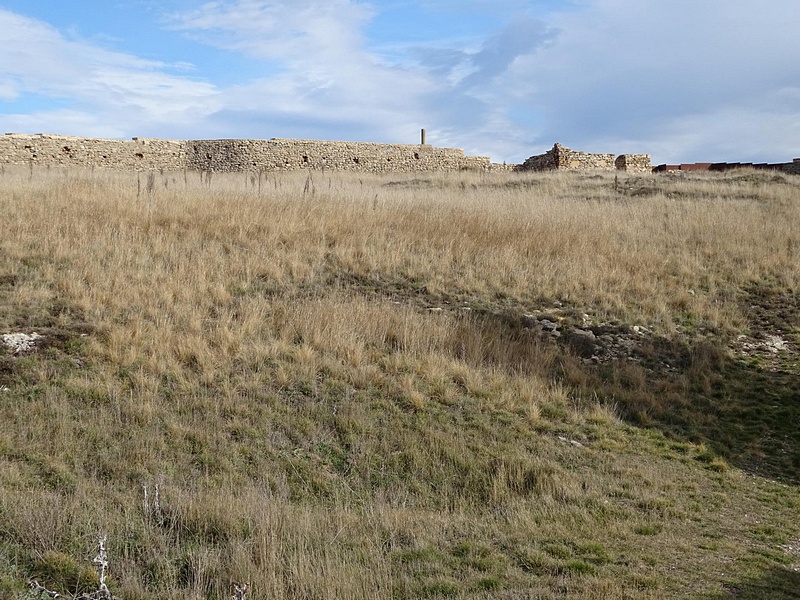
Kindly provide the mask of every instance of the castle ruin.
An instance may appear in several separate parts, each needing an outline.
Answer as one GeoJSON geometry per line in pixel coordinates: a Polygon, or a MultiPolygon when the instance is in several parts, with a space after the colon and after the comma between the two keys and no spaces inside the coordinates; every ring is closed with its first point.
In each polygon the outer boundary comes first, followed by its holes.
{"type": "Polygon", "coordinates": [[[551,150],[543,154],[530,157],[517,170],[526,171],[571,170],[618,170],[628,172],[651,172],[650,156],[646,154],[628,154],[617,157],[613,154],[593,154],[572,150],[556,143],[551,150]]]}
{"type": "Polygon", "coordinates": [[[425,144],[414,145],[279,139],[259,140],[234,139],[220,140],[194,140],[180,141],[145,138],[121,140],[75,137],[44,134],[6,134],[0,137],[0,163],[23,165],[99,167],[112,169],[141,171],[160,170],[174,171],[186,169],[213,172],[283,171],[309,169],[381,173],[388,172],[448,171],[471,170],[509,170],[506,165],[493,165],[488,157],[468,156],[460,149],[440,148],[425,144]]]}
{"type": "MultiPolygon", "coordinates": [[[[599,170],[638,173],[673,169],[700,170],[699,163],[690,169],[691,165],[652,167],[649,154],[593,154],[572,150],[557,143],[546,153],[530,157],[522,165],[492,163],[488,157],[466,155],[462,149],[436,147],[425,143],[415,144],[392,144],[284,139],[169,140],[150,138],[119,140],[40,134],[7,134],[0,136],[0,164],[95,167],[134,171],[176,171],[185,169],[209,172],[249,172],[301,170],[305,169],[378,173],[481,171],[510,172],[574,170],[599,170]]],[[[744,166],[775,169],[800,175],[800,158],[793,162],[773,165],[708,164],[711,170],[744,166]]]]}
{"type": "Polygon", "coordinates": [[[119,140],[40,134],[10,134],[0,135],[0,162],[7,164],[95,167],[140,171],[162,170],[173,171],[186,169],[210,172],[287,171],[306,169],[378,173],[456,171],[514,171],[574,169],[616,169],[639,172],[650,171],[649,155],[624,155],[617,158],[612,154],[591,154],[574,151],[557,144],[548,153],[530,158],[521,165],[492,163],[488,157],[466,155],[462,149],[435,147],[426,143],[417,144],[391,144],[284,139],[275,138],[266,140],[250,139],[192,140],[179,141],[150,138],[119,140]]]}

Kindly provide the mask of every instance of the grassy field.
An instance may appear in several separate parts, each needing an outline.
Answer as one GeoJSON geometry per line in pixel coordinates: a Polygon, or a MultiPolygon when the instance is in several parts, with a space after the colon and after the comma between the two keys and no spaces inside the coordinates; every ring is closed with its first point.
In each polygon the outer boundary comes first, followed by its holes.
{"type": "Polygon", "coordinates": [[[542,598],[798,598],[800,590],[800,177],[744,170],[717,175],[477,174],[366,176],[335,174],[127,174],[5,167],[0,177],[0,333],[40,334],[29,351],[0,347],[0,598],[34,598],[25,585],[31,577],[49,589],[72,595],[99,587],[92,563],[100,533],[108,536],[109,589],[122,600],[231,598],[234,584],[250,583],[249,599],[542,598]]]}

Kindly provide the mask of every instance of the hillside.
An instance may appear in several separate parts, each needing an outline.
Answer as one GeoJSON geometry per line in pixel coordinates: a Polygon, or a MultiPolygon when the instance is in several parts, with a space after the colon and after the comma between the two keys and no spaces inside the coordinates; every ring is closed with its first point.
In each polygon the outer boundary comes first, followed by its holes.
{"type": "Polygon", "coordinates": [[[98,589],[92,562],[100,534],[108,535],[109,588],[119,599],[231,598],[233,585],[248,582],[251,599],[528,598],[800,598],[800,177],[762,172],[632,176],[594,173],[393,175],[301,174],[114,174],[79,170],[7,168],[0,174],[0,334],[20,334],[0,349],[0,598],[30,598],[28,579],[65,595],[98,589]]]}

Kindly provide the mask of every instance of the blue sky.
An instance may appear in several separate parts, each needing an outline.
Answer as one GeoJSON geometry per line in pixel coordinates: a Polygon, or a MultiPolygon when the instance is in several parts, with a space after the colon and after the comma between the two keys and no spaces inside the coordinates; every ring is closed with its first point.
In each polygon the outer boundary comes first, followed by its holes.
{"type": "Polygon", "coordinates": [[[800,16],[796,0],[669,0],[325,0],[111,0],[101,1],[0,0],[0,131],[126,138],[137,136],[181,139],[278,137],[416,143],[424,126],[433,145],[458,147],[497,161],[519,162],[558,143],[589,152],[650,153],[654,162],[735,161],[785,161],[800,156],[800,16]]]}

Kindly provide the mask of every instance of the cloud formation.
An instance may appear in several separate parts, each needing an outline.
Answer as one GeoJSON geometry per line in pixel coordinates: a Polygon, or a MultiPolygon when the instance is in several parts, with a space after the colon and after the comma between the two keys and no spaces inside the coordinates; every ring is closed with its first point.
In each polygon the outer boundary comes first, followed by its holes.
{"type": "Polygon", "coordinates": [[[427,73],[385,65],[369,51],[362,32],[373,13],[367,6],[347,0],[276,2],[240,0],[235,2],[206,4],[192,11],[171,16],[170,27],[200,42],[263,61],[264,75],[246,83],[234,86],[224,92],[224,109],[213,118],[222,125],[228,118],[244,122],[251,118],[258,123],[256,131],[265,136],[290,137],[331,137],[372,141],[389,141],[408,138],[422,120],[422,108],[418,100],[421,90],[430,89],[435,83],[427,73]]]}
{"type": "Polygon", "coordinates": [[[591,0],[584,10],[554,16],[554,25],[560,33],[554,43],[538,54],[526,56],[513,66],[500,86],[514,91],[513,103],[524,104],[541,113],[545,126],[540,134],[588,146],[626,140],[634,151],[646,150],[668,161],[772,159],[777,161],[798,150],[789,131],[797,132],[800,104],[796,101],[800,82],[800,47],[791,41],[800,24],[800,17],[788,0],[768,2],[756,9],[751,3],[735,0],[724,4],[683,0],[667,3],[632,3],[621,0],[591,0]],[[790,126],[786,135],[776,135],[784,126],[790,126]]]}
{"type": "Polygon", "coordinates": [[[196,81],[171,73],[174,67],[158,61],[146,60],[130,54],[110,51],[89,43],[69,39],[48,24],[0,9],[0,44],[5,50],[0,55],[0,88],[6,101],[24,99],[26,95],[45,96],[68,106],[16,114],[10,113],[0,116],[0,120],[8,131],[49,131],[66,134],[124,136],[133,129],[155,133],[165,126],[175,130],[216,111],[219,92],[212,84],[196,81]]]}

